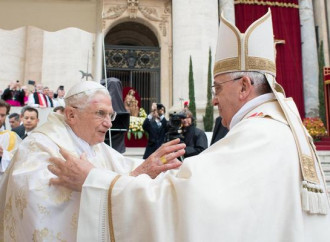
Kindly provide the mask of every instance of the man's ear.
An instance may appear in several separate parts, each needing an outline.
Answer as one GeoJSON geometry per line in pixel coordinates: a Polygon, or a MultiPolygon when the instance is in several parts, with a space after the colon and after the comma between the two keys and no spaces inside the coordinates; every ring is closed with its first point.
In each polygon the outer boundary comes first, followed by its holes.
{"type": "Polygon", "coordinates": [[[253,82],[249,77],[245,76],[243,76],[241,80],[241,84],[240,97],[241,100],[244,100],[249,97],[249,96],[252,91],[253,86],[253,82]]]}
{"type": "Polygon", "coordinates": [[[75,124],[78,117],[77,116],[77,110],[75,108],[71,107],[66,107],[64,111],[64,115],[66,119],[66,122],[69,124],[75,124]]]}

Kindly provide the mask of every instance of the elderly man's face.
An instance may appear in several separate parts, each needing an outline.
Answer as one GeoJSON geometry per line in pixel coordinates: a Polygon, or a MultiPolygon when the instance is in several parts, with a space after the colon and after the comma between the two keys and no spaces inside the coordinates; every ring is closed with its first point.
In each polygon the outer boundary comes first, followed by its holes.
{"type": "Polygon", "coordinates": [[[37,92],[38,92],[42,93],[43,89],[43,85],[41,84],[37,84],[36,87],[37,92]]]}
{"type": "Polygon", "coordinates": [[[90,145],[94,145],[100,143],[104,141],[105,135],[108,129],[111,128],[112,124],[110,116],[113,112],[112,104],[109,96],[102,94],[96,94],[87,106],[83,109],[76,109],[78,117],[75,123],[71,127],[77,136],[78,136],[84,140],[90,145]]]}
{"type": "Polygon", "coordinates": [[[239,97],[241,85],[239,79],[235,80],[231,79],[231,77],[227,74],[223,74],[215,77],[214,82],[214,86],[213,90],[214,94],[213,101],[212,99],[213,104],[218,106],[219,116],[223,117],[222,118],[222,125],[228,128],[233,117],[240,107],[239,97]]]}

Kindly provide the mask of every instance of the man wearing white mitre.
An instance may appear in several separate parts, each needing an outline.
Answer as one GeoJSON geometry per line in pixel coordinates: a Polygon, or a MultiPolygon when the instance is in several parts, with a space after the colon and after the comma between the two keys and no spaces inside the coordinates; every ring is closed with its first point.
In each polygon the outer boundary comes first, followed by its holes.
{"type": "MultiPolygon", "coordinates": [[[[175,158],[184,154],[184,144],[177,144],[178,140],[165,144],[142,163],[126,158],[116,151],[103,143],[106,131],[111,127],[116,114],[113,110],[111,98],[107,89],[98,83],[90,81],[86,81],[77,84],[70,89],[65,98],[65,107],[64,115],[54,113],[50,114],[46,123],[34,130],[21,144],[11,163],[7,177],[8,187],[1,187],[0,194],[1,199],[5,199],[5,205],[0,206],[1,232],[0,241],[77,241],[77,225],[79,218],[79,207],[81,196],[81,192],[75,192],[70,189],[57,186],[49,186],[50,178],[55,177],[47,168],[51,156],[62,157],[59,150],[63,147],[74,156],[88,159],[95,167],[107,169],[120,174],[133,176],[145,173],[154,178],[162,171],[178,167],[182,163],[175,158]],[[6,198],[2,193],[7,188],[6,198]],[[166,159],[166,164],[162,161],[166,159]]],[[[93,197],[90,212],[96,209],[107,211],[107,207],[102,197],[93,197]]],[[[101,231],[107,222],[107,217],[102,217],[97,224],[101,231]]]]}
{"type": "Polygon", "coordinates": [[[275,68],[274,45],[271,15],[270,11],[251,25],[244,34],[222,17],[219,32],[219,36],[214,69],[214,96],[213,101],[217,106],[224,126],[230,129],[226,137],[217,142],[197,156],[187,158],[177,172],[168,172],[154,180],[146,176],[131,177],[96,168],[85,160],[80,160],[64,153],[66,163],[61,163],[61,159],[51,158],[58,167],[50,166],[49,169],[58,176],[53,183],[74,187],[82,190],[78,228],[78,241],[100,241],[101,228],[96,223],[105,215],[101,209],[90,210],[94,198],[103,199],[104,204],[108,202],[109,236],[105,241],[155,241],[159,242],[176,241],[249,241],[253,242],[286,241],[330,241],[330,226],[329,205],[323,173],[311,138],[303,126],[292,98],[285,99],[282,87],[275,82],[275,68]],[[70,177],[70,184],[62,183],[70,177]]]}

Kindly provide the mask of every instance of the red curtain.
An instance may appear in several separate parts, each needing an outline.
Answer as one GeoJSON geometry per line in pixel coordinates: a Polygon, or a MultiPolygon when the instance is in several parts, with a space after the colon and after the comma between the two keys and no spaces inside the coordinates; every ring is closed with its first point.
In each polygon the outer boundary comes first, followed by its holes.
{"type": "Polygon", "coordinates": [[[302,67],[301,40],[300,24],[298,4],[298,0],[255,0],[253,1],[237,0],[235,2],[235,17],[236,25],[243,34],[249,26],[256,20],[265,14],[270,7],[271,7],[274,33],[274,38],[278,40],[284,40],[286,44],[277,44],[276,46],[277,54],[276,61],[277,75],[277,80],[284,88],[287,97],[292,97],[296,103],[301,116],[301,118],[305,116],[304,106],[303,89],[302,67]]]}

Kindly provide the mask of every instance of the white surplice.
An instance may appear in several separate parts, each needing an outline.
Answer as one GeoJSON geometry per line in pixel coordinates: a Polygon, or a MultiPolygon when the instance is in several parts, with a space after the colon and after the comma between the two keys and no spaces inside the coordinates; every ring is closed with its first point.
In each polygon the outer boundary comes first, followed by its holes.
{"type": "MultiPolygon", "coordinates": [[[[74,192],[65,188],[53,186],[49,186],[49,179],[55,176],[48,171],[47,166],[50,164],[48,160],[51,156],[60,157],[59,147],[63,147],[76,156],[80,156],[82,152],[86,152],[89,160],[98,168],[105,168],[123,174],[127,174],[137,166],[137,162],[124,157],[119,153],[103,143],[92,146],[89,145],[74,134],[70,127],[65,124],[63,115],[53,113],[48,116],[48,122],[31,133],[21,144],[13,159],[9,177],[4,215],[4,241],[76,241],[77,225],[79,212],[80,192],[74,192]]],[[[92,207],[102,207],[103,199],[94,197],[92,207]]]]}
{"type": "MultiPolygon", "coordinates": [[[[272,94],[265,98],[261,97],[249,103],[237,114],[241,116],[232,127],[226,137],[217,142],[199,155],[186,159],[177,172],[168,172],[154,180],[145,175],[136,177],[120,176],[112,172],[94,168],[87,178],[83,187],[78,226],[78,241],[135,241],[166,242],[171,241],[190,242],[211,241],[250,242],[277,242],[281,241],[299,242],[330,241],[330,215],[312,215],[303,211],[301,203],[301,186],[302,180],[296,145],[290,129],[276,100],[272,100],[272,94]],[[109,211],[92,206],[95,198],[103,198],[106,204],[109,190],[109,211]],[[109,221],[108,228],[102,227],[99,221],[108,216],[109,221]]],[[[319,177],[323,176],[319,162],[316,166],[319,177]]],[[[324,189],[324,179],[320,182],[324,189]]]]}
{"type": "Polygon", "coordinates": [[[1,160],[0,169],[0,180],[1,178],[1,174],[4,173],[8,166],[18,146],[21,141],[20,137],[14,132],[7,130],[0,130],[0,144],[3,149],[3,152],[1,160]]]}

